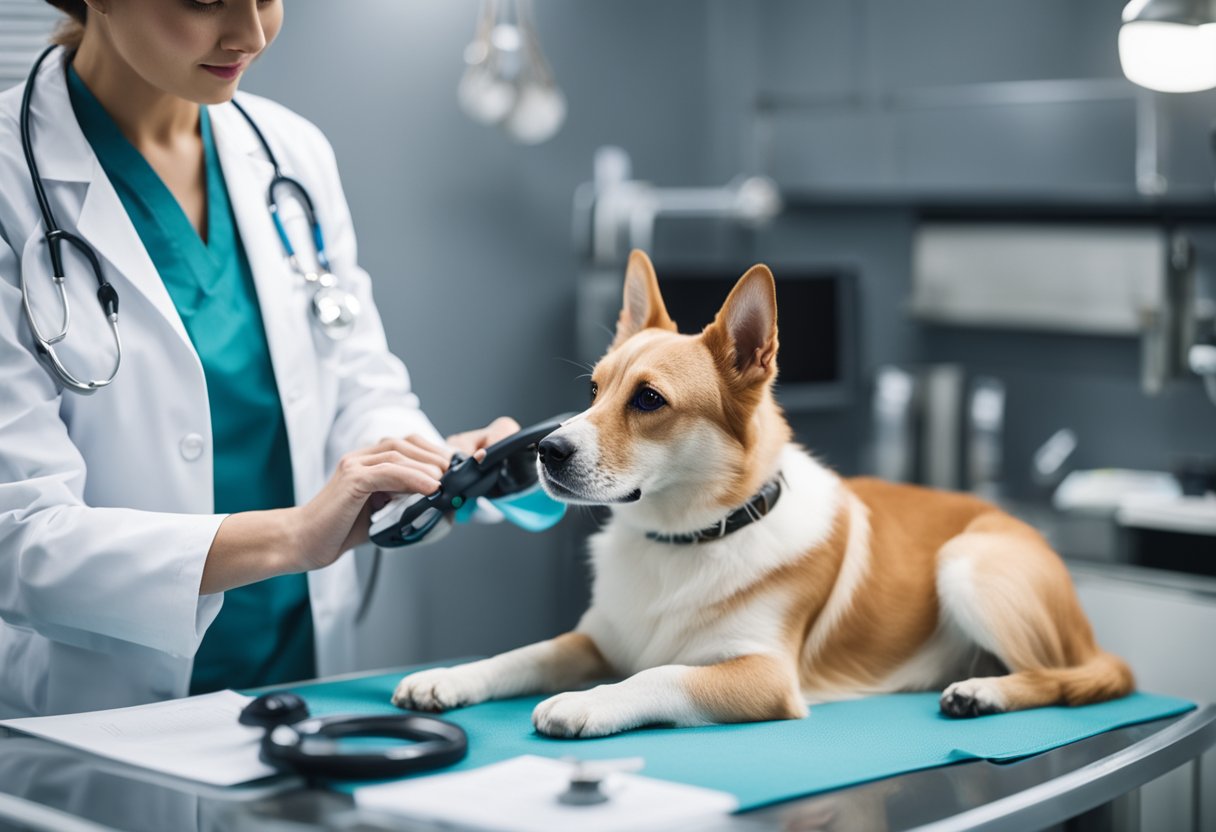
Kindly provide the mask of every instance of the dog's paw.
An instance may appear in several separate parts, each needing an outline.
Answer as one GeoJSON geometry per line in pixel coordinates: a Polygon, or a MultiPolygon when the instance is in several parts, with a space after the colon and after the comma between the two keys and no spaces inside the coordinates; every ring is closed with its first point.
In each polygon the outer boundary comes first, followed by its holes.
{"type": "Polygon", "coordinates": [[[588,691],[562,693],[543,701],[537,705],[532,714],[533,725],[538,732],[548,736],[562,738],[589,738],[606,736],[626,730],[635,726],[626,720],[619,703],[614,703],[612,695],[605,695],[600,688],[588,691]]]}
{"type": "Polygon", "coordinates": [[[944,691],[940,699],[940,708],[943,714],[956,718],[973,717],[1004,712],[1006,710],[1004,700],[993,678],[974,678],[950,684],[944,691]]]}
{"type": "Polygon", "coordinates": [[[479,672],[460,666],[450,668],[436,668],[422,671],[408,675],[399,682],[392,696],[392,704],[404,709],[430,711],[441,711],[478,703],[488,698],[486,686],[479,672]]]}

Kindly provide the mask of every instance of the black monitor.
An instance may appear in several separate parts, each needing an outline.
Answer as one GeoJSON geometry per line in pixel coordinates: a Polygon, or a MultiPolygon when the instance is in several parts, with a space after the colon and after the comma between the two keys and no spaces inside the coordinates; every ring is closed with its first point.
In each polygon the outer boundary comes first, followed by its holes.
{"type": "MultiPolygon", "coordinates": [[[[777,285],[780,348],[777,399],[789,413],[845,407],[854,404],[858,371],[856,276],[850,269],[826,266],[786,266],[770,263],[777,285]]],[[[741,266],[666,264],[656,263],[660,289],[669,312],[683,333],[695,334],[709,323],[749,264],[741,266]]],[[[624,267],[613,266],[585,270],[580,276],[576,320],[578,356],[590,365],[599,359],[610,341],[620,312],[624,267]]]]}
{"type": "MultiPolygon", "coordinates": [[[[857,372],[855,277],[848,269],[770,265],[776,279],[779,338],[777,399],[790,412],[848,406],[852,403],[857,372]]],[[[665,265],[656,264],[662,295],[670,315],[684,333],[697,333],[710,322],[747,267],[736,268],[665,265]]]]}

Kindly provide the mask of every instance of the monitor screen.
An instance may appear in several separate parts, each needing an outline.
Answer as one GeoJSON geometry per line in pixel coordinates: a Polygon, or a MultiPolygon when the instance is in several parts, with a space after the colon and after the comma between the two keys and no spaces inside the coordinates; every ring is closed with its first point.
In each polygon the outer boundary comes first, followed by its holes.
{"type": "MultiPolygon", "coordinates": [[[[789,409],[843,406],[849,403],[855,368],[853,333],[852,275],[844,270],[815,270],[773,267],[777,280],[779,340],[777,397],[789,409]]],[[[658,267],[661,291],[670,316],[684,333],[696,333],[711,321],[744,270],[714,268],[658,267]]]]}

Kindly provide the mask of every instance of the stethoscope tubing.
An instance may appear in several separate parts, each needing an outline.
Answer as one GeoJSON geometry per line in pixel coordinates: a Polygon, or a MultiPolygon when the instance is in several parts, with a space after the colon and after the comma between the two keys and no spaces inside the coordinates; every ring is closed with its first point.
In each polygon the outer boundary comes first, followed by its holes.
{"type": "Polygon", "coordinates": [[[455,724],[433,717],[412,714],[387,716],[338,716],[308,719],[292,724],[281,724],[268,729],[261,742],[261,755],[264,761],[282,770],[307,776],[335,779],[374,779],[396,777],[451,765],[467,756],[468,742],[466,732],[455,724]],[[410,744],[392,747],[373,753],[310,752],[306,750],[308,741],[337,740],[350,737],[383,737],[407,740],[410,744]]]}
{"type": "Polygon", "coordinates": [[[30,122],[33,92],[36,78],[43,62],[57,46],[52,45],[43,51],[35,61],[23,92],[19,120],[22,148],[43,222],[44,236],[52,266],[53,282],[63,308],[62,321],[58,332],[50,337],[44,334],[38,324],[31,303],[24,269],[21,270],[20,284],[23,312],[34,339],[38,353],[66,388],[87,395],[109,385],[115,379],[122,360],[122,349],[118,326],[118,293],[105,278],[95,252],[84,240],[58,226],[44,189],[33,150],[30,122]],[[66,279],[61,247],[65,241],[85,256],[93,270],[98,286],[97,297],[110,328],[115,347],[115,362],[108,376],[102,379],[82,380],[69,371],[56,352],[55,346],[67,336],[71,315],[65,284],[66,279]]]}
{"type": "Polygon", "coordinates": [[[273,168],[274,172],[271,182],[267,190],[267,202],[276,230],[287,254],[299,270],[297,255],[280,217],[279,208],[276,196],[276,189],[280,187],[288,187],[295,193],[306,213],[312,235],[319,267],[328,273],[330,268],[321,227],[316,215],[314,204],[306,188],[297,180],[283,174],[278,161],[268,141],[256,123],[240,103],[233,99],[232,104],[248,123],[257,138],[273,168]]]}
{"type": "MultiPolygon", "coordinates": [[[[20,112],[20,131],[23,153],[32,178],[36,198],[48,233],[53,229],[59,229],[55,220],[42,184],[32,146],[30,119],[33,92],[37,75],[43,62],[57,47],[53,45],[46,48],[36,60],[32,68],[23,93],[20,112]]],[[[62,263],[57,254],[51,254],[55,276],[63,278],[62,263]]]]}
{"type": "MultiPolygon", "coordinates": [[[[19,122],[22,149],[43,223],[44,235],[52,268],[52,279],[63,310],[59,331],[50,335],[44,333],[35,316],[23,268],[20,279],[23,313],[35,342],[38,355],[65,388],[81,394],[90,394],[114,382],[122,362],[122,344],[118,327],[118,292],[105,278],[100,261],[92,247],[80,237],[59,227],[43,185],[33,148],[31,124],[32,101],[37,77],[46,58],[59,47],[53,45],[46,48],[34,62],[22,95],[19,122]],[[79,378],[66,367],[55,348],[67,335],[71,319],[62,246],[66,242],[89,261],[98,285],[97,297],[110,328],[115,348],[115,361],[107,378],[86,380],[79,378]]],[[[278,160],[265,136],[247,111],[234,98],[232,103],[252,129],[275,171],[267,192],[268,205],[274,226],[292,267],[313,289],[313,317],[324,333],[334,340],[348,336],[359,313],[359,299],[336,289],[337,279],[332,274],[323,234],[311,197],[301,182],[282,173],[278,160]],[[302,266],[281,219],[276,189],[288,187],[299,200],[307,215],[320,274],[306,271],[302,266]],[[321,299],[327,303],[326,315],[321,314],[321,299]]]]}

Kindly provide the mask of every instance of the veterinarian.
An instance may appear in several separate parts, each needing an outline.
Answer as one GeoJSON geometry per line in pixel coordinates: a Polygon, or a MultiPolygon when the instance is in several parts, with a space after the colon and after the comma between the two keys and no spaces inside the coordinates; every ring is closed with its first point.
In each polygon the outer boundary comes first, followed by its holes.
{"type": "MultiPolygon", "coordinates": [[[[49,0],[69,16],[30,81],[0,97],[0,717],[51,714],[131,705],[223,688],[271,684],[352,670],[358,585],[351,547],[366,539],[369,513],[389,492],[433,492],[451,453],[419,407],[403,364],[389,353],[366,273],[357,265],[355,237],[331,147],[315,126],[270,100],[235,94],[242,74],[276,37],[284,15],[282,0],[49,0]],[[21,127],[23,93],[28,96],[28,130],[21,127]]],[[[502,418],[484,429],[448,438],[449,444],[468,454],[519,428],[502,418]]]]}

